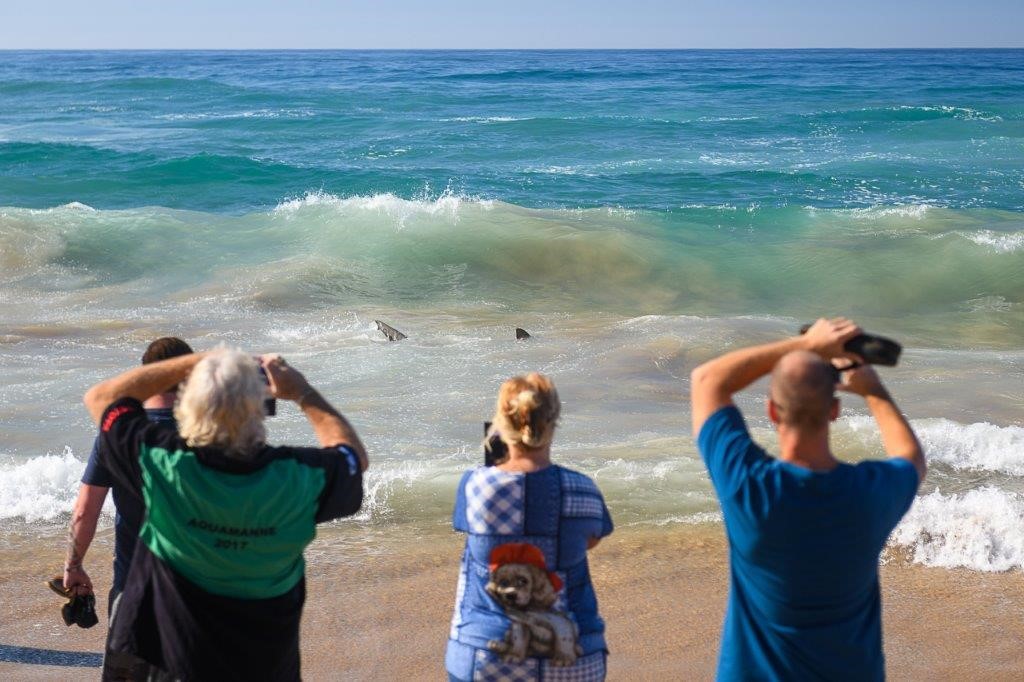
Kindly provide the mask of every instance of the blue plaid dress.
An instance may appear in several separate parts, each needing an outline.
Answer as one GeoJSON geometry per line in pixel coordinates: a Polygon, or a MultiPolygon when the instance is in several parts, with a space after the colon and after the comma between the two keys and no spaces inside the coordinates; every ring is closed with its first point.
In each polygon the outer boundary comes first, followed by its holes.
{"type": "Polygon", "coordinates": [[[446,668],[451,678],[476,682],[591,682],[604,680],[607,648],[604,636],[604,623],[598,613],[596,596],[591,583],[586,551],[588,539],[608,536],[614,527],[600,491],[588,476],[553,464],[539,472],[523,473],[504,472],[494,467],[479,467],[465,473],[458,487],[453,518],[454,529],[468,534],[460,568],[455,607],[446,654],[446,668]],[[505,663],[487,647],[488,640],[501,640],[511,624],[500,605],[484,590],[489,578],[489,556],[494,547],[508,543],[531,543],[543,551],[548,569],[557,572],[564,585],[554,609],[565,612],[578,625],[583,654],[572,667],[553,667],[546,658],[528,658],[520,664],[505,663]]]}

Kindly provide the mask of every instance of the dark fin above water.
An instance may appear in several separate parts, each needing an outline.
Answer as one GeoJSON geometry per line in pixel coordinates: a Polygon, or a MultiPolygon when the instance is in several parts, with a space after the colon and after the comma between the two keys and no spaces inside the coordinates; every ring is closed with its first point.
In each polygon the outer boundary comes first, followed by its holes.
{"type": "Polygon", "coordinates": [[[378,330],[382,332],[389,341],[398,341],[408,338],[405,334],[385,323],[379,320],[375,320],[378,330]]]}
{"type": "Polygon", "coordinates": [[[517,327],[515,330],[516,340],[523,340],[530,339],[531,335],[525,330],[521,328],[517,327]]]}

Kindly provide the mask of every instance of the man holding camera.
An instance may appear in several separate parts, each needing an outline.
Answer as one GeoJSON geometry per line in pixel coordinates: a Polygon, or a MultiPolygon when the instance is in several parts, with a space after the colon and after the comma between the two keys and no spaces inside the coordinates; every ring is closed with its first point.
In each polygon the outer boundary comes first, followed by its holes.
{"type": "Polygon", "coordinates": [[[99,458],[117,482],[145,501],[145,515],[130,571],[111,628],[110,649],[135,655],[150,664],[149,679],[300,679],[299,626],[305,594],[303,550],[315,536],[315,524],[356,513],[362,502],[362,472],[367,468],[366,452],[350,423],[279,356],[252,357],[237,350],[220,349],[142,365],[91,387],[83,401],[100,429],[99,458]],[[262,412],[269,391],[259,373],[262,365],[273,398],[295,401],[310,422],[321,448],[267,446],[262,412]],[[141,402],[184,381],[174,411],[179,428],[148,421],[141,402]]]}
{"type": "Polygon", "coordinates": [[[803,336],[734,351],[698,366],[691,374],[693,431],[722,508],[730,552],[730,589],[719,660],[718,679],[795,679],[884,680],[878,559],[888,536],[910,506],[926,470],[924,454],[910,426],[871,367],[854,365],[844,345],[863,332],[850,320],[818,320],[803,336]],[[839,416],[839,402],[833,393],[836,387],[863,397],[879,428],[889,460],[847,464],[836,459],[829,446],[829,423],[839,416]],[[753,442],[731,396],[771,372],[767,413],[778,434],[779,457],[773,458],[753,442]]]}

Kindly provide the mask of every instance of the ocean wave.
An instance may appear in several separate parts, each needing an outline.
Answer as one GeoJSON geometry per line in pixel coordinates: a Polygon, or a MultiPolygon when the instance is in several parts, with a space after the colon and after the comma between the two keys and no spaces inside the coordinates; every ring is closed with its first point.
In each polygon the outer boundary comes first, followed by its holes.
{"type": "Polygon", "coordinates": [[[496,202],[462,196],[447,188],[441,194],[433,198],[405,199],[390,193],[385,193],[363,196],[358,195],[342,197],[323,191],[308,192],[304,196],[285,200],[276,205],[272,212],[281,215],[293,215],[307,208],[327,208],[341,212],[369,212],[381,214],[393,219],[402,227],[411,216],[441,217],[456,222],[464,205],[468,204],[483,210],[491,210],[496,202]]]}
{"type": "MultiPolygon", "coordinates": [[[[218,296],[259,306],[283,307],[417,301],[488,301],[497,305],[553,311],[599,308],[609,312],[696,313],[709,310],[734,315],[762,309],[773,315],[796,315],[807,295],[850,296],[852,300],[877,301],[873,313],[901,315],[908,311],[963,310],[964,290],[1016,303],[1020,272],[1003,252],[956,236],[968,224],[998,235],[1021,224],[1020,213],[936,208],[924,203],[842,210],[763,206],[757,203],[691,204],[661,212],[614,207],[531,207],[462,193],[450,186],[437,193],[427,187],[411,196],[388,192],[342,195],[319,189],[283,199],[268,210],[234,215],[154,207],[93,211],[76,202],[48,209],[0,208],[0,282],[18,288],[19,301],[46,292],[65,292],[138,282],[146,292],[160,291],[166,299],[218,296]],[[898,261],[908,282],[922,283],[892,292],[879,277],[864,278],[862,266],[852,259],[825,260],[832,249],[855,249],[865,258],[877,260],[885,276],[898,261]]],[[[231,164],[225,160],[192,159],[192,171],[223,174],[231,164]]]]}
{"type": "MultiPolygon", "coordinates": [[[[945,418],[913,419],[911,423],[930,462],[940,462],[957,470],[986,471],[999,472],[1017,476],[1024,476],[1024,426],[999,426],[988,423],[961,424],[945,418]]],[[[865,444],[873,442],[877,437],[877,428],[872,417],[859,415],[843,419],[842,423],[865,444]]]]}
{"type": "Polygon", "coordinates": [[[713,166],[736,167],[744,166],[751,167],[762,167],[770,165],[770,160],[765,156],[760,156],[748,153],[723,154],[721,153],[705,153],[700,155],[698,159],[701,163],[705,163],[713,166]]]}
{"type": "Polygon", "coordinates": [[[959,307],[963,310],[970,312],[989,313],[1005,313],[1011,311],[1018,305],[1008,300],[1002,296],[982,296],[964,301],[959,307]]]}
{"type": "Polygon", "coordinates": [[[500,123],[517,122],[534,120],[534,117],[500,116],[462,116],[457,117],[437,119],[440,122],[461,122],[482,123],[486,124],[491,123],[500,123]]]}
{"type": "Polygon", "coordinates": [[[978,245],[988,247],[998,253],[1013,253],[1024,248],[1024,232],[1006,233],[998,233],[991,230],[983,230],[975,232],[957,232],[957,234],[978,245]]]}
{"type": "MultiPolygon", "coordinates": [[[[680,515],[671,515],[666,517],[658,518],[653,521],[653,525],[659,526],[680,525],[697,525],[717,523],[722,523],[723,519],[721,512],[696,512],[696,513],[680,515]]],[[[642,521],[644,522],[636,522],[628,525],[640,526],[648,525],[652,522],[642,521]]]]}
{"type": "Polygon", "coordinates": [[[364,475],[364,491],[362,508],[352,519],[358,521],[383,520],[392,517],[394,513],[393,500],[396,492],[409,492],[416,483],[433,474],[429,462],[421,461],[413,461],[376,463],[364,475]]]}
{"type": "Polygon", "coordinates": [[[235,112],[223,112],[219,113],[209,112],[188,112],[161,114],[153,117],[158,120],[177,121],[233,120],[238,119],[286,119],[311,118],[316,116],[316,112],[309,109],[260,109],[235,112]]]}
{"type": "Polygon", "coordinates": [[[843,110],[830,110],[805,114],[808,118],[816,118],[864,121],[921,121],[939,119],[950,119],[966,121],[999,122],[1003,120],[1001,116],[974,108],[948,105],[897,105],[884,107],[867,107],[843,110]]]}
{"type": "Polygon", "coordinates": [[[924,203],[911,203],[913,204],[881,205],[858,208],[843,208],[839,209],[804,206],[804,210],[812,215],[820,213],[849,217],[861,220],[876,220],[890,218],[903,218],[913,220],[921,220],[928,216],[929,211],[935,210],[935,206],[924,203]]]}
{"type": "MultiPolygon", "coordinates": [[[[68,447],[62,454],[37,456],[19,463],[0,466],[0,519],[20,519],[28,523],[44,521],[53,521],[70,512],[77,494],[85,463],[77,458],[68,447]]],[[[111,503],[108,499],[108,511],[111,503]]]]}
{"type": "Polygon", "coordinates": [[[938,490],[917,498],[912,508],[897,527],[890,538],[892,544],[909,548],[915,562],[930,566],[949,568],[962,567],[980,571],[1005,571],[1024,568],[1024,496],[992,487],[985,487],[960,494],[944,495],[938,490]]]}

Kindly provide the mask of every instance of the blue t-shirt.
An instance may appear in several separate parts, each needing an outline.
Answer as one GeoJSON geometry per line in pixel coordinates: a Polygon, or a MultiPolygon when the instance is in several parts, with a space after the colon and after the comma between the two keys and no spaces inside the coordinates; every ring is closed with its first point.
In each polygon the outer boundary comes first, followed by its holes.
{"type": "Polygon", "coordinates": [[[900,458],[841,465],[821,474],[771,457],[751,440],[741,413],[731,405],[714,412],[701,429],[697,442],[722,508],[729,543],[730,565],[730,592],[721,645],[718,674],[719,680],[884,680],[878,572],[878,558],[889,534],[912,504],[918,485],[918,475],[911,462],[900,458]]]}
{"type": "MultiPolygon", "coordinates": [[[[82,483],[102,487],[111,488],[115,507],[115,552],[112,586],[115,592],[122,592],[135,547],[144,516],[145,507],[142,499],[119,484],[99,460],[97,448],[99,441],[97,437],[81,480],[82,483]]],[[[147,416],[151,422],[175,424],[173,410],[169,408],[155,408],[146,410],[147,416]]]]}

